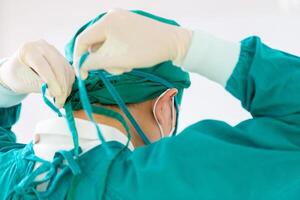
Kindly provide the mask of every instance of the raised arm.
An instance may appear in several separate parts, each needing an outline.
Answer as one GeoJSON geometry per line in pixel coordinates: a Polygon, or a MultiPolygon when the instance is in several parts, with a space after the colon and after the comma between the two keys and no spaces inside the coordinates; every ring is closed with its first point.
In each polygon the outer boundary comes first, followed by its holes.
{"type": "Polygon", "coordinates": [[[0,69],[0,149],[0,153],[11,146],[13,147],[16,141],[15,135],[11,132],[11,128],[16,122],[18,120],[21,106],[20,103],[29,93],[40,92],[42,83],[47,83],[48,87],[48,94],[55,98],[58,107],[62,107],[71,89],[74,79],[74,74],[70,66],[62,55],[52,46],[45,41],[39,40],[40,41],[30,42],[25,44],[11,57],[1,62],[0,69]]]}
{"type": "MultiPolygon", "coordinates": [[[[207,120],[201,121],[187,128],[177,136],[172,138],[166,138],[152,145],[136,149],[133,153],[123,152],[114,162],[111,168],[106,187],[106,199],[112,199],[117,198],[134,199],[239,199],[250,194],[252,199],[270,199],[287,196],[291,199],[297,199],[299,193],[297,181],[298,177],[300,142],[299,138],[300,126],[299,104],[300,92],[300,58],[266,46],[256,37],[251,37],[241,41],[241,50],[237,63],[232,72],[227,78],[226,89],[241,101],[243,106],[252,113],[253,118],[245,121],[233,127],[224,122],[213,120],[207,120]]],[[[226,79],[216,73],[210,77],[221,84],[226,79]]],[[[192,57],[197,61],[197,50],[192,57]]],[[[195,64],[195,72],[200,71],[195,64]]]]}
{"type": "Polygon", "coordinates": [[[204,36],[202,32],[195,31],[193,37],[191,46],[183,63],[184,68],[189,71],[197,73],[206,77],[225,86],[228,91],[241,101],[243,107],[249,111],[253,117],[269,117],[282,120],[291,123],[299,124],[299,119],[300,103],[298,100],[300,96],[299,90],[300,86],[300,58],[296,56],[271,48],[266,45],[257,37],[249,37],[238,44],[215,38],[215,37],[208,34],[204,36]]]}
{"type": "MultiPolygon", "coordinates": [[[[21,108],[21,104],[20,103],[26,96],[26,94],[18,94],[5,87],[0,84],[0,142],[0,152],[4,152],[9,150],[12,145],[16,143],[16,138],[15,134],[11,131],[12,126],[16,123],[19,118],[21,108]]],[[[8,59],[3,59],[0,63],[0,70],[6,60],[8,59]]]]}

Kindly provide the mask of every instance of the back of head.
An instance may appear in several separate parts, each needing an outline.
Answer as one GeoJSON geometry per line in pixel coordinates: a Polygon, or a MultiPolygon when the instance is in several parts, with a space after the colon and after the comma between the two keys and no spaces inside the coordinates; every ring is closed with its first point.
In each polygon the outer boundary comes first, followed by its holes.
{"type": "MultiPolygon", "coordinates": [[[[145,144],[151,143],[135,119],[128,110],[127,105],[142,103],[157,98],[168,89],[172,88],[176,88],[178,92],[175,98],[175,107],[178,108],[181,102],[184,89],[190,87],[190,81],[189,74],[181,69],[182,68],[173,65],[171,61],[167,61],[156,65],[141,69],[136,69],[120,75],[112,75],[102,70],[90,72],[88,77],[84,82],[80,79],[76,79],[75,83],[73,86],[72,91],[66,102],[67,108],[67,113],[70,113],[72,109],[76,111],[84,109],[91,120],[95,123],[92,112],[112,118],[114,118],[119,121],[126,130],[128,136],[132,135],[128,125],[123,116],[113,110],[102,107],[95,106],[95,104],[106,105],[117,105],[123,112],[145,144]]],[[[65,48],[66,57],[70,64],[73,64],[73,57],[75,42],[79,34],[103,17],[107,13],[103,13],[87,23],[79,29],[65,48]]],[[[159,21],[165,23],[177,26],[179,25],[174,21],[166,19],[141,11],[131,11],[136,13],[159,21]]],[[[76,129],[72,123],[68,122],[73,127],[71,131],[76,136],[76,129]]],[[[103,141],[100,130],[96,124],[99,137],[103,141]]],[[[177,125],[176,122],[174,134],[176,133],[177,125]]],[[[83,58],[89,55],[87,53],[81,57],[83,58]]],[[[176,119],[178,116],[178,109],[177,108],[176,119]]]]}
{"type": "MultiPolygon", "coordinates": [[[[123,100],[127,104],[134,104],[156,98],[168,88],[167,86],[155,81],[151,80],[148,78],[137,75],[136,71],[152,75],[160,78],[168,83],[178,90],[177,101],[180,105],[184,89],[190,87],[190,81],[189,74],[180,68],[173,65],[171,61],[167,61],[154,66],[150,66],[149,68],[139,69],[121,75],[115,76],[108,75],[110,81],[123,100]]],[[[97,75],[89,74],[88,78],[85,82],[89,98],[91,103],[98,103],[104,105],[117,105],[114,99],[103,82],[97,75]]],[[[104,13],[98,16],[81,27],[65,48],[66,57],[71,64],[73,63],[73,59],[74,47],[76,39],[79,34],[106,14],[104,13]]],[[[75,83],[72,92],[67,100],[71,102],[73,110],[78,110],[82,109],[79,96],[79,89],[75,83]]],[[[178,26],[178,24],[174,21],[163,18],[141,11],[132,11],[138,14],[169,24],[178,26]]]]}

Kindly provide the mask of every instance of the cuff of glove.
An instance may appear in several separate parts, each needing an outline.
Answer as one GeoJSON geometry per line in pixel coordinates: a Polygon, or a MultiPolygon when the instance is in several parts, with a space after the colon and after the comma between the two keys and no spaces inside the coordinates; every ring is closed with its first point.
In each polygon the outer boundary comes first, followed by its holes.
{"type": "MultiPolygon", "coordinates": [[[[0,84],[0,108],[5,108],[17,105],[18,104],[28,95],[26,94],[18,94],[13,91],[6,88],[0,84]]],[[[2,59],[4,60],[0,60],[0,68],[1,66],[1,65],[8,59],[2,59]]]]}
{"type": "Polygon", "coordinates": [[[210,34],[200,31],[194,31],[192,40],[191,45],[185,58],[182,65],[184,69],[190,72],[194,72],[204,76],[224,86],[230,76],[238,61],[240,52],[240,44],[238,43],[230,42],[216,37],[210,34]]]}
{"type": "Polygon", "coordinates": [[[18,94],[6,88],[4,88],[1,84],[0,86],[0,106],[1,108],[5,108],[17,105],[18,104],[28,95],[26,94],[18,94]]]}

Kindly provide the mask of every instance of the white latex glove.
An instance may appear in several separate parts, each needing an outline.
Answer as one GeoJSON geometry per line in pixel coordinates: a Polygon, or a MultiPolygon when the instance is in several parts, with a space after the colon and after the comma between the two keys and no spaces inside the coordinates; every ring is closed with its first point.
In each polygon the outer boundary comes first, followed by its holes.
{"type": "Polygon", "coordinates": [[[64,104],[66,99],[71,91],[73,82],[75,77],[71,67],[67,61],[58,51],[55,47],[42,40],[37,40],[39,41],[30,42],[23,45],[19,49],[13,56],[0,66],[0,84],[9,89],[19,94],[37,93],[41,92],[41,87],[44,82],[48,85],[48,89],[47,94],[55,99],[55,104],[61,108],[64,104]]]}
{"type": "Polygon", "coordinates": [[[190,45],[192,35],[192,31],[179,27],[163,23],[126,10],[117,9],[109,12],[93,25],[82,32],[78,37],[75,45],[74,60],[76,66],[80,57],[86,51],[92,52],[85,62],[81,70],[82,77],[87,78],[87,71],[93,69],[104,69],[113,74],[118,74],[129,71],[133,68],[140,68],[152,66],[167,60],[171,60],[176,65],[180,65],[184,58],[190,45]]]}

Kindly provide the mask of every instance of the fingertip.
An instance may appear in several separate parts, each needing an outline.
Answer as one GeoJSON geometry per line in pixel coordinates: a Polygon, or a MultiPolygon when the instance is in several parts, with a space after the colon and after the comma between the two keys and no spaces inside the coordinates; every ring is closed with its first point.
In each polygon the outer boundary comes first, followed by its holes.
{"type": "Polygon", "coordinates": [[[59,97],[55,98],[55,105],[60,109],[61,107],[62,109],[65,103],[66,99],[65,97],[64,97],[59,97]]]}
{"type": "Polygon", "coordinates": [[[125,72],[128,73],[132,71],[132,68],[128,68],[124,69],[124,74],[125,72]]]}
{"type": "Polygon", "coordinates": [[[90,46],[88,44],[86,40],[86,35],[80,34],[77,38],[75,43],[75,47],[73,57],[73,61],[76,61],[78,64],[78,62],[80,58],[84,53],[88,51],[90,46]]]}
{"type": "Polygon", "coordinates": [[[120,75],[128,71],[124,70],[126,69],[116,68],[111,68],[109,69],[105,69],[107,72],[113,75],[120,75]]]}
{"type": "Polygon", "coordinates": [[[86,80],[88,77],[88,71],[85,70],[81,70],[80,72],[82,80],[86,80]]]}
{"type": "Polygon", "coordinates": [[[61,104],[55,104],[57,107],[58,108],[60,109],[64,107],[63,106],[64,104],[59,103],[61,104]]]}
{"type": "Polygon", "coordinates": [[[62,90],[58,84],[59,83],[56,83],[55,81],[50,84],[48,84],[49,87],[48,88],[52,95],[55,96],[61,96],[62,94],[62,90]]]}

